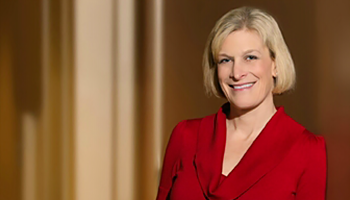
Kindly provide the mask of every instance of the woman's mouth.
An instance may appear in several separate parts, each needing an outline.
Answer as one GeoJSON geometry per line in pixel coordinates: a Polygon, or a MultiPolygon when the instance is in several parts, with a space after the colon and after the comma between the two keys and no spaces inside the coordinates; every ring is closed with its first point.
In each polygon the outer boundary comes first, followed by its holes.
{"type": "Polygon", "coordinates": [[[229,84],[229,86],[235,90],[243,90],[251,88],[255,83],[256,82],[249,82],[251,83],[236,84],[232,84],[234,85],[229,84]]]}

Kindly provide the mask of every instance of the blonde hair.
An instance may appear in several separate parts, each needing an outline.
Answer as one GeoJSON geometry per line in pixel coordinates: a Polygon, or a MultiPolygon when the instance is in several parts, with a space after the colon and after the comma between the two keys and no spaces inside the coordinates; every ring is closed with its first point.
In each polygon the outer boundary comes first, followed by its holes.
{"type": "Polygon", "coordinates": [[[218,54],[221,49],[222,44],[228,35],[234,31],[241,30],[245,28],[249,30],[256,30],[269,50],[271,58],[275,61],[276,66],[276,70],[278,74],[275,78],[275,86],[273,90],[273,94],[281,94],[293,88],[294,87],[296,78],[294,64],[277,23],[272,16],[265,12],[255,8],[245,7],[241,7],[230,11],[227,13],[217,21],[208,38],[203,57],[204,86],[207,94],[209,95],[213,94],[218,97],[225,97],[225,96],[218,82],[217,69],[217,60],[218,54]]]}

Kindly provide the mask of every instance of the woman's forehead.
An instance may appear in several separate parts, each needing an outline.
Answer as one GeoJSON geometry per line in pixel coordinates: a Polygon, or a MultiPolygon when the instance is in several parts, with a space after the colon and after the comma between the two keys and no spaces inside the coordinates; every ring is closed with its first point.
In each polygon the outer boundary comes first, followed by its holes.
{"type": "Polygon", "coordinates": [[[255,50],[259,51],[261,54],[261,52],[266,50],[267,51],[268,49],[265,44],[265,43],[260,35],[256,30],[246,29],[240,29],[227,34],[227,36],[223,35],[221,36],[220,40],[218,40],[216,45],[214,46],[213,47],[213,56],[218,57],[220,53],[238,53],[238,52],[242,53],[255,50]]]}

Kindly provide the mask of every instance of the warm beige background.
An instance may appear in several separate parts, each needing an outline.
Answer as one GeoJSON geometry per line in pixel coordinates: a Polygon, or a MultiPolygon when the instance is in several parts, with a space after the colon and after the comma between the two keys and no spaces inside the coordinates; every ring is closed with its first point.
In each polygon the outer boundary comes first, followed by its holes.
{"type": "Polygon", "coordinates": [[[329,168],[328,177],[328,200],[350,199],[350,78],[350,56],[350,2],[346,0],[279,1],[275,0],[216,1],[208,0],[57,0],[11,1],[1,0],[0,8],[0,200],[125,200],[140,199],[151,200],[155,198],[164,149],[172,129],[180,120],[205,116],[217,111],[224,100],[205,97],[202,84],[201,59],[206,39],[216,20],[230,9],[245,5],[253,6],[265,9],[277,19],[294,59],[298,76],[296,91],[276,98],[276,104],[285,106],[286,111],[295,119],[315,133],[324,135],[327,143],[329,168]]]}

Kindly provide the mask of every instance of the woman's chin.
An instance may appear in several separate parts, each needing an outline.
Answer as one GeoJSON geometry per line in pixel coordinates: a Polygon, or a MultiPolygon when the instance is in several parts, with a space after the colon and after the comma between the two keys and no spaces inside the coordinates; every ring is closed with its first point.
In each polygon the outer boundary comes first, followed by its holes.
{"type": "Polygon", "coordinates": [[[237,110],[244,111],[252,110],[253,109],[258,106],[257,104],[253,103],[251,103],[246,101],[244,102],[230,102],[231,106],[232,107],[237,110]]]}

